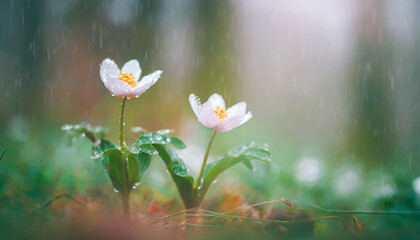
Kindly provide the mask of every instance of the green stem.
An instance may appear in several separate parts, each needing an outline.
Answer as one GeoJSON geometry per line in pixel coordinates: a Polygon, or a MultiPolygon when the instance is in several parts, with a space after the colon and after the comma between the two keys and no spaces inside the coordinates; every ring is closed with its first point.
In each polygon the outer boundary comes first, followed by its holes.
{"type": "Polygon", "coordinates": [[[201,185],[201,181],[204,171],[207,161],[209,155],[210,149],[216,133],[216,130],[213,130],[212,134],[208,143],[207,149],[205,153],[205,154],[199,175],[195,183],[194,189],[197,190],[200,185],[201,185]]]}
{"type": "Polygon", "coordinates": [[[127,195],[122,197],[123,203],[123,214],[125,219],[129,221],[130,217],[129,210],[129,195],[127,192],[127,195]]]}
{"type": "Polygon", "coordinates": [[[411,211],[413,212],[407,211],[361,211],[353,210],[355,211],[349,210],[329,210],[328,212],[338,216],[343,215],[414,215],[419,216],[420,214],[420,212],[418,211],[411,211]]]}
{"type": "Polygon", "coordinates": [[[125,97],[123,97],[122,102],[122,106],[120,118],[120,142],[121,150],[123,150],[125,149],[124,134],[124,123],[125,109],[125,105],[127,98],[125,97]]]}
{"type": "MultiPolygon", "coordinates": [[[[124,158],[122,159],[124,162],[123,174],[124,182],[124,187],[122,192],[121,193],[122,206],[123,210],[123,214],[126,220],[129,220],[130,216],[129,211],[129,198],[130,190],[128,184],[128,165],[127,160],[124,153],[123,154],[124,158]]],[[[125,106],[127,98],[123,96],[122,102],[122,106],[120,118],[120,141],[121,151],[124,152],[126,148],[124,138],[124,126],[125,106]]]]}
{"type": "Polygon", "coordinates": [[[121,194],[122,205],[123,209],[123,215],[126,220],[129,220],[130,218],[130,213],[129,198],[130,190],[128,189],[127,182],[126,166],[125,165],[124,172],[125,172],[124,177],[125,181],[124,182],[125,186],[124,190],[121,194]]]}

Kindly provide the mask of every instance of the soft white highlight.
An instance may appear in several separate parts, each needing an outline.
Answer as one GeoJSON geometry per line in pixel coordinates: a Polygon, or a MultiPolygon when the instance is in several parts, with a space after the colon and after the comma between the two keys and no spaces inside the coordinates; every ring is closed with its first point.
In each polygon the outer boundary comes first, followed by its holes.
{"type": "Polygon", "coordinates": [[[316,181],[320,176],[321,168],[318,160],[314,158],[303,158],[299,163],[297,166],[296,177],[297,180],[308,183],[316,181]]]}

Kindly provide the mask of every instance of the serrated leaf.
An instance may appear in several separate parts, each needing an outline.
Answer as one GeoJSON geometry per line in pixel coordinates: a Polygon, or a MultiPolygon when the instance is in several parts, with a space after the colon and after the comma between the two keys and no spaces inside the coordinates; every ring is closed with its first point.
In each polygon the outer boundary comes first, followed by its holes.
{"type": "Polygon", "coordinates": [[[251,142],[247,142],[232,149],[224,156],[220,159],[214,162],[210,163],[205,167],[203,179],[200,185],[199,190],[199,195],[203,198],[207,191],[210,186],[219,175],[231,167],[237,164],[237,163],[244,162],[246,167],[252,167],[250,160],[254,159],[258,160],[267,161],[271,161],[271,154],[265,146],[261,145],[251,142]]]}
{"type": "Polygon", "coordinates": [[[188,209],[195,206],[195,201],[193,188],[193,184],[194,180],[193,177],[188,174],[188,170],[185,164],[182,159],[178,156],[167,146],[160,144],[154,144],[153,146],[157,149],[161,158],[164,162],[173,180],[177,187],[186,208],[188,209]]]}

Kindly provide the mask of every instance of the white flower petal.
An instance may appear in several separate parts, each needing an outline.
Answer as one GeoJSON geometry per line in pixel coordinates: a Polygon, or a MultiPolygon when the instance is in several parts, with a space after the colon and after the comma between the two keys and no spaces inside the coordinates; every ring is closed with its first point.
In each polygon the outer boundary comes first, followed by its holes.
{"type": "Polygon", "coordinates": [[[135,78],[136,82],[138,80],[140,76],[142,71],[139,64],[138,60],[134,59],[130,60],[131,61],[126,62],[122,68],[121,72],[124,73],[132,73],[135,78]]]}
{"type": "Polygon", "coordinates": [[[199,98],[195,95],[194,94],[190,94],[189,99],[190,104],[196,116],[198,117],[199,110],[201,106],[201,102],[199,98]]]}
{"type": "Polygon", "coordinates": [[[160,77],[162,73],[161,69],[142,78],[142,80],[138,83],[137,87],[134,88],[132,92],[132,96],[130,97],[137,97],[144,93],[147,89],[156,83],[160,77]]]}
{"type": "Polygon", "coordinates": [[[213,94],[209,97],[208,102],[212,105],[210,106],[214,109],[218,106],[222,108],[225,108],[225,104],[224,100],[222,96],[216,93],[213,94]]]}
{"type": "Polygon", "coordinates": [[[219,119],[216,114],[211,107],[209,102],[206,102],[200,107],[198,115],[198,119],[203,125],[207,127],[212,128],[219,123],[220,123],[219,119]]]}
{"type": "Polygon", "coordinates": [[[100,73],[101,79],[105,85],[107,81],[112,80],[116,80],[120,74],[120,71],[118,67],[114,61],[108,58],[103,60],[100,66],[100,73]]]}
{"type": "Polygon", "coordinates": [[[209,100],[200,106],[200,99],[193,94],[190,94],[189,101],[194,112],[198,116],[198,120],[206,127],[214,129],[219,132],[226,132],[231,130],[241,125],[249,120],[252,116],[251,112],[246,113],[246,102],[240,102],[231,107],[227,111],[227,118],[220,121],[217,115],[214,111],[217,107],[225,108],[225,103],[223,99],[220,95],[216,93],[210,96],[209,100]]]}
{"type": "Polygon", "coordinates": [[[244,115],[237,115],[230,118],[223,120],[213,128],[220,132],[226,132],[231,130],[241,125],[244,117],[244,115]]]}
{"type": "Polygon", "coordinates": [[[250,111],[246,114],[245,115],[240,125],[244,124],[246,122],[251,119],[253,115],[252,114],[250,111]]]}
{"type": "Polygon", "coordinates": [[[227,110],[227,114],[228,118],[230,118],[239,115],[244,115],[246,112],[246,102],[242,101],[244,102],[240,102],[234,105],[228,109],[227,110]]]}
{"type": "Polygon", "coordinates": [[[113,94],[118,97],[122,97],[130,95],[132,90],[131,88],[126,82],[115,79],[109,79],[105,84],[105,85],[109,91],[113,94]]]}

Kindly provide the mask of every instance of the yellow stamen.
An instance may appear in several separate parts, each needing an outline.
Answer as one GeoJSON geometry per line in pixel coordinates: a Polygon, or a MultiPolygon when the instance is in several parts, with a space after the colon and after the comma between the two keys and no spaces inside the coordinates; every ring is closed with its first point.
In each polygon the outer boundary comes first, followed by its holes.
{"type": "Polygon", "coordinates": [[[217,106],[215,110],[214,108],[214,111],[219,119],[219,121],[221,121],[226,118],[228,117],[226,109],[222,107],[217,106]]]}
{"type": "Polygon", "coordinates": [[[131,74],[133,73],[126,74],[128,73],[122,73],[118,76],[118,80],[126,82],[131,88],[133,88],[137,86],[137,80],[136,82],[135,77],[131,74]]]}

